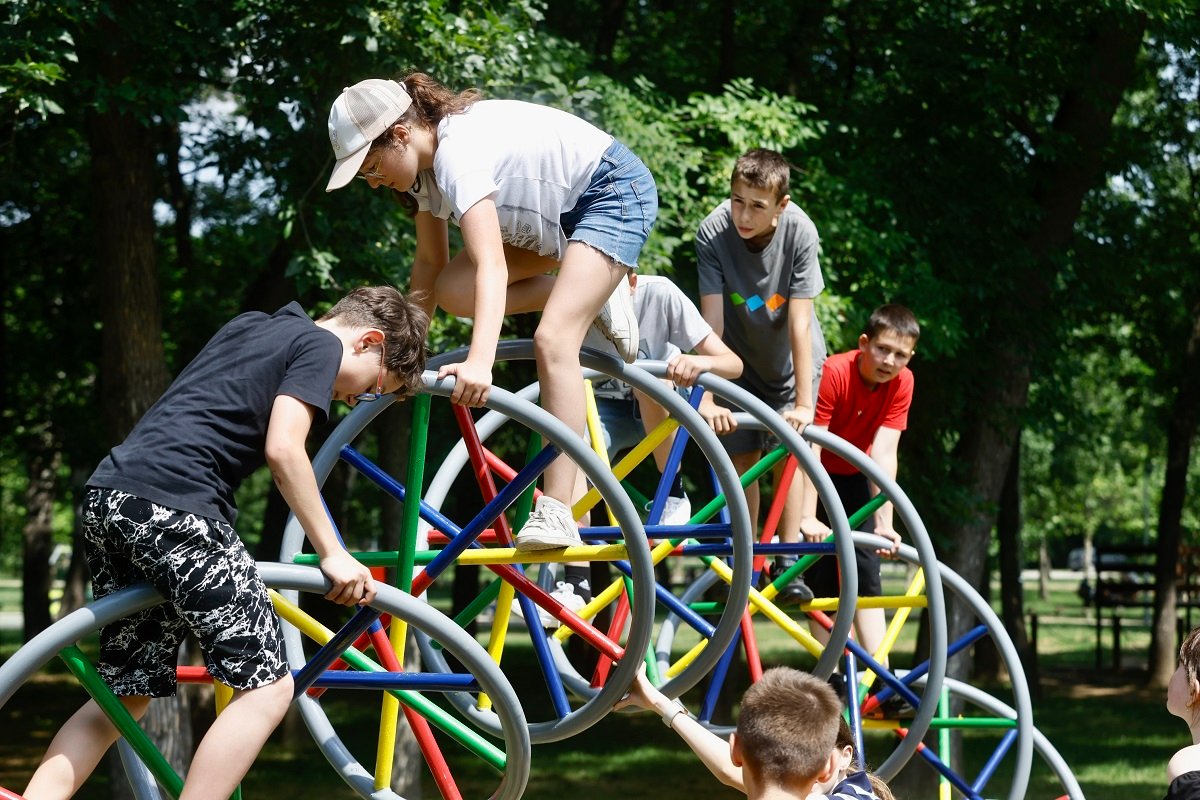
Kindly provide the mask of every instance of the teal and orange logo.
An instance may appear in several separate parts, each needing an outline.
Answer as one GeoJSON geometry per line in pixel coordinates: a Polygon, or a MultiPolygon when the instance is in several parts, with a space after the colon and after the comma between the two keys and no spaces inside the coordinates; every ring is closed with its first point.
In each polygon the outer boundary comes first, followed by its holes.
{"type": "Polygon", "coordinates": [[[733,305],[738,306],[745,304],[751,311],[756,311],[764,306],[768,307],[773,312],[777,310],[786,303],[786,298],[777,293],[773,295],[765,301],[757,295],[746,298],[735,292],[729,295],[731,301],[733,305]]]}

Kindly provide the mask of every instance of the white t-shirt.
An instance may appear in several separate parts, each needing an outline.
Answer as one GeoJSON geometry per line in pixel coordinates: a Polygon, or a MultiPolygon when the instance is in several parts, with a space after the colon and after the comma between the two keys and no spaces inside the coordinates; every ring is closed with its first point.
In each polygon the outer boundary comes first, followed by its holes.
{"type": "Polygon", "coordinates": [[[474,103],[467,112],[448,116],[438,124],[432,182],[428,171],[422,173],[421,190],[413,193],[419,209],[458,223],[462,215],[480,200],[491,197],[496,205],[503,242],[560,260],[568,243],[559,223],[560,216],[574,207],[614,138],[584,120],[557,109],[521,101],[487,100],[474,103]]]}
{"type": "MultiPolygon", "coordinates": [[[[632,297],[632,303],[639,330],[638,359],[669,361],[681,352],[690,352],[712,332],[712,328],[704,319],[692,301],[670,280],[662,276],[639,275],[632,297]]],[[[594,387],[595,396],[620,399],[632,396],[632,389],[626,384],[612,378],[598,383],[594,387]]],[[[607,353],[616,354],[615,347],[592,326],[585,336],[584,345],[607,353]]]]}

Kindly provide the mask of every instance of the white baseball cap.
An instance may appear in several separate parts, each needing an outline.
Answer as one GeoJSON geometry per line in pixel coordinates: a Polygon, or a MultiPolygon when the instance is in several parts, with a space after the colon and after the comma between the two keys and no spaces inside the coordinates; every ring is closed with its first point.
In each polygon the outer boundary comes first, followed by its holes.
{"type": "Polygon", "coordinates": [[[332,105],[328,121],[328,130],[336,161],[325,191],[329,192],[347,185],[358,172],[366,156],[371,143],[401,118],[413,102],[405,87],[396,81],[383,79],[367,79],[345,89],[332,105]]]}

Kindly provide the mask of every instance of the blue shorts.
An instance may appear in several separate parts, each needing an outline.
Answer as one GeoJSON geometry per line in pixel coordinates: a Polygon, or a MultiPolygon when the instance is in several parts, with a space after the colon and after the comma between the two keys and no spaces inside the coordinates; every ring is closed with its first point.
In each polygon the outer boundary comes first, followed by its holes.
{"type": "MultiPolygon", "coordinates": [[[[647,437],[639,404],[632,394],[624,398],[596,397],[596,403],[604,441],[610,460],[623,451],[631,449],[647,437]]],[[[687,401],[690,394],[690,389],[678,387],[674,390],[687,401]]]]}
{"type": "Polygon", "coordinates": [[[638,257],[657,216],[658,196],[653,177],[641,160],[620,142],[614,140],[603,155],[588,187],[571,210],[561,215],[560,224],[569,241],[580,241],[601,252],[619,264],[636,269],[638,257]]]}

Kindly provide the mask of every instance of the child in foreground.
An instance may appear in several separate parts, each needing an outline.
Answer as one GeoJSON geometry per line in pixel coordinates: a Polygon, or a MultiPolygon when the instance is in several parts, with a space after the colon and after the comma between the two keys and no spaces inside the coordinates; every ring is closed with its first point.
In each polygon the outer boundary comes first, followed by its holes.
{"type": "MultiPolygon", "coordinates": [[[[324,507],[304,442],[314,422],[324,422],[332,401],[374,401],[387,392],[409,394],[417,385],[424,366],[427,317],[420,308],[390,286],[355,289],[315,323],[296,302],[270,315],[253,311],[233,319],[216,334],[89,478],[84,503],[84,539],[97,600],[137,582],[148,581],[169,601],[103,627],[96,670],[135,718],[142,717],[151,699],[175,694],[177,650],[189,631],[199,640],[210,675],[234,689],[233,698],[204,735],[190,765],[180,800],[227,800],[288,708],[293,696],[293,680],[283,653],[280,626],[256,566],[234,529],[237,512],[233,494],[244,479],[265,462],[319,558],[320,568],[333,586],[324,597],[343,606],[369,605],[377,594],[370,572],[342,546],[324,507]]],[[[79,789],[119,734],[94,701],[89,701],[62,726],[23,794],[27,800],[65,800],[79,789]]]]}
{"type": "Polygon", "coordinates": [[[1167,690],[1166,707],[1169,712],[1187,722],[1191,735],[1192,743],[1176,752],[1169,762],[1167,769],[1168,790],[1164,800],[1195,800],[1200,797],[1200,627],[1191,631],[1181,645],[1178,666],[1171,678],[1167,690]]]}
{"type": "Polygon", "coordinates": [[[890,793],[886,796],[874,794],[870,777],[855,768],[849,730],[841,718],[842,704],[829,684],[808,673],[780,666],[766,671],[743,695],[735,733],[726,741],[697,722],[678,701],[669,700],[640,673],[631,691],[616,707],[632,706],[657,711],[665,724],[679,735],[721,783],[746,794],[750,800],[818,800],[851,797],[861,800],[892,800],[890,793]]]}

